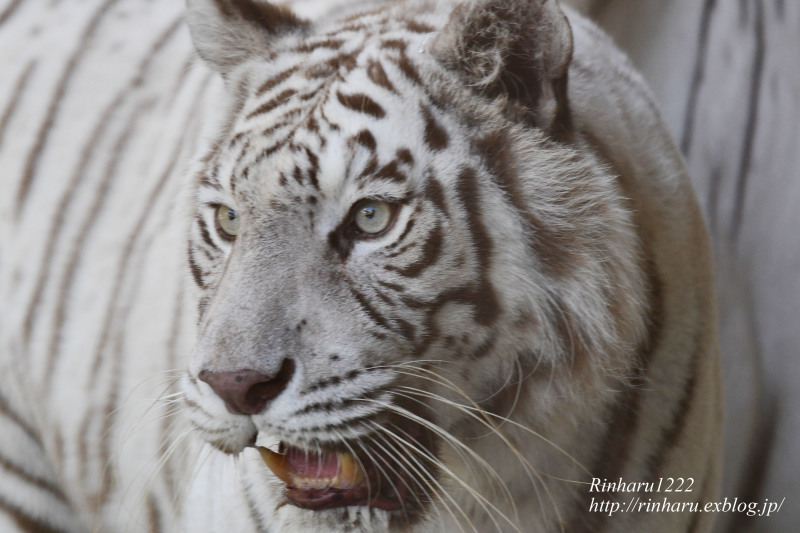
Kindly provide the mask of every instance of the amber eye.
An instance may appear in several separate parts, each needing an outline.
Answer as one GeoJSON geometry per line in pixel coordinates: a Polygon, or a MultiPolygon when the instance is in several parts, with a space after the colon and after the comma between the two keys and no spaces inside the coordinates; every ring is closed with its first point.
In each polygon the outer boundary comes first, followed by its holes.
{"type": "Polygon", "coordinates": [[[396,205],[382,200],[367,199],[360,201],[354,205],[352,219],[354,225],[358,232],[367,236],[376,236],[387,230],[393,222],[396,209],[396,205]]]}
{"type": "Polygon", "coordinates": [[[221,236],[227,240],[234,240],[238,233],[239,229],[239,216],[236,210],[226,205],[219,205],[216,209],[216,229],[221,236]]]}

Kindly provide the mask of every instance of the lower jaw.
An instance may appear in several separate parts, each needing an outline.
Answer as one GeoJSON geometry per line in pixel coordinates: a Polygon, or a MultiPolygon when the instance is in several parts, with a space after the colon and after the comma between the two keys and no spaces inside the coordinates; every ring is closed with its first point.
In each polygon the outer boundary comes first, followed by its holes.
{"type": "Polygon", "coordinates": [[[349,506],[367,506],[388,511],[393,511],[401,509],[403,505],[400,499],[378,495],[371,495],[366,487],[345,490],[337,489],[325,489],[321,490],[311,489],[301,489],[287,486],[285,494],[289,502],[298,507],[311,510],[321,510],[349,506]]]}

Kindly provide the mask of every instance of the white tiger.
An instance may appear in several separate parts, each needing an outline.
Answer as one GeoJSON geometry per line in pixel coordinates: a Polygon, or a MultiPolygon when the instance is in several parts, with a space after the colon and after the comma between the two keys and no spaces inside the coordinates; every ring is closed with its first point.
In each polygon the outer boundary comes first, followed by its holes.
{"type": "MultiPolygon", "coordinates": [[[[379,3],[289,7],[247,0],[190,0],[188,19],[197,51],[214,72],[195,62],[177,4],[105,0],[50,8],[12,1],[0,15],[3,43],[32,43],[1,58],[10,65],[0,132],[4,195],[0,272],[7,311],[3,316],[0,385],[0,530],[14,531],[708,531],[715,516],[709,513],[602,512],[597,505],[624,497],[592,492],[596,480],[640,482],[692,478],[692,490],[669,495],[674,504],[713,502],[720,472],[721,404],[710,257],[704,225],[682,162],[640,77],[598,29],[552,0],[379,3]],[[152,397],[182,374],[182,390],[153,405],[152,397]],[[41,82],[53,91],[31,96],[28,90],[41,82]]],[[[643,489],[623,496],[647,498],[643,489]]]]}

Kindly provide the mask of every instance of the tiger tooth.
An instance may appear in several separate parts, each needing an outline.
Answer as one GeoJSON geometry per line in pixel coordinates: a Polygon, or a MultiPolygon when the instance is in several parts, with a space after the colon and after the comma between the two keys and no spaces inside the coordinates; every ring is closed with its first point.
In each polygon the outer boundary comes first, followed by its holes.
{"type": "Polygon", "coordinates": [[[293,479],[287,457],[284,455],[274,452],[267,448],[259,446],[258,449],[265,464],[275,475],[285,483],[290,484],[293,479]]]}
{"type": "Polygon", "coordinates": [[[360,466],[353,455],[349,453],[337,452],[337,456],[339,465],[339,470],[335,478],[336,482],[335,485],[340,486],[344,485],[354,487],[363,482],[365,478],[364,472],[360,466]]]}

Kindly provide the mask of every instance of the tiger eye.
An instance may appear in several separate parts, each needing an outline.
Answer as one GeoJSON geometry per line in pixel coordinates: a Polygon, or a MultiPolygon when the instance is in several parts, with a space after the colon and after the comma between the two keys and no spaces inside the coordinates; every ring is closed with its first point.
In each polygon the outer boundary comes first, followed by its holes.
{"type": "Polygon", "coordinates": [[[371,236],[379,234],[387,229],[391,224],[394,218],[395,205],[385,201],[367,199],[359,202],[354,206],[353,215],[353,223],[359,232],[366,235],[371,236]]]}
{"type": "Polygon", "coordinates": [[[227,240],[232,240],[238,235],[240,221],[239,220],[239,216],[236,210],[226,205],[218,205],[216,212],[216,229],[221,236],[227,240]]]}

